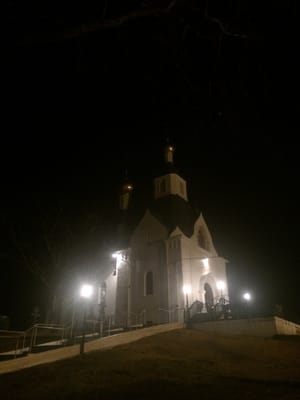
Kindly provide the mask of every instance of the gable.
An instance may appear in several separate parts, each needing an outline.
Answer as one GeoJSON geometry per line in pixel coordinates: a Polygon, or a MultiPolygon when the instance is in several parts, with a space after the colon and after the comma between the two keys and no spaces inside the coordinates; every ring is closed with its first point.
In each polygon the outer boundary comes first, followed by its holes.
{"type": "Polygon", "coordinates": [[[159,241],[167,239],[168,235],[167,229],[160,223],[158,219],[153,216],[148,209],[147,209],[143,217],[139,223],[134,230],[130,240],[130,247],[135,247],[135,246],[151,242],[159,241]]]}
{"type": "Polygon", "coordinates": [[[194,224],[194,226],[193,239],[197,242],[198,246],[205,251],[215,256],[217,256],[217,252],[216,252],[210,232],[202,214],[202,212],[194,224]]]}

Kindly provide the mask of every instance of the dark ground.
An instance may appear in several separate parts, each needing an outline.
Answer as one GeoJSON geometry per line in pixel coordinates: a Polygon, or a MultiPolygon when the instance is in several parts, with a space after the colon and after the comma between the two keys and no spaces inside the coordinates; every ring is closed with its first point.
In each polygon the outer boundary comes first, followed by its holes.
{"type": "Polygon", "coordinates": [[[234,336],[224,337],[187,330],[180,330],[143,339],[133,344],[123,346],[107,351],[90,353],[80,357],[0,376],[1,400],[68,399],[97,399],[101,398],[112,399],[161,399],[170,398],[181,399],[188,396],[203,397],[210,399],[239,399],[254,400],[258,399],[295,400],[300,398],[300,350],[298,337],[270,339],[234,336]]]}

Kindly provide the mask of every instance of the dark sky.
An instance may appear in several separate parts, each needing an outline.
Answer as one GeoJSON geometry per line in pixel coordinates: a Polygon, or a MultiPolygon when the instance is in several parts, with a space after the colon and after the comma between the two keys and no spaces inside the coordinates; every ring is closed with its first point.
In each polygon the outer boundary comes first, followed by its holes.
{"type": "MultiPolygon", "coordinates": [[[[16,252],[7,232],[12,225],[21,232],[22,244],[27,236],[26,252],[39,252],[39,259],[47,258],[37,240],[37,227],[43,213],[53,220],[57,204],[63,208],[62,218],[77,227],[77,249],[89,240],[80,239],[86,231],[86,215],[100,214],[100,220],[104,227],[117,206],[118,188],[126,167],[138,194],[151,186],[151,180],[161,160],[165,137],[169,136],[176,147],[175,163],[187,180],[191,201],[204,213],[218,252],[229,260],[229,269],[233,298],[245,289],[252,290],[257,306],[281,303],[288,317],[300,320],[298,296],[299,265],[298,240],[299,168],[296,142],[299,103],[294,94],[298,72],[295,49],[295,23],[296,3],[291,1],[276,1],[267,7],[255,2],[210,2],[209,15],[219,22],[204,17],[204,4],[191,1],[182,1],[173,13],[156,16],[137,17],[116,26],[98,30],[89,34],[77,35],[71,39],[61,38],[62,25],[69,34],[79,23],[61,15],[53,2],[51,15],[60,15],[60,25],[50,17],[41,24],[40,14],[32,12],[33,2],[23,17],[16,14],[18,3],[11,9],[4,84],[1,150],[2,215],[2,254],[16,252]],[[226,29],[220,32],[220,20],[226,29]]],[[[15,314],[19,304],[23,304],[22,312],[26,313],[39,299],[44,290],[38,279],[22,265],[3,257],[1,261],[1,300],[0,314],[15,314]]],[[[128,10],[120,9],[115,1],[115,8],[103,20],[116,21],[116,15],[127,15],[128,10]]],[[[88,24],[100,10],[87,12],[81,18],[88,24]]],[[[130,9],[141,10],[138,1],[130,9]]]]}

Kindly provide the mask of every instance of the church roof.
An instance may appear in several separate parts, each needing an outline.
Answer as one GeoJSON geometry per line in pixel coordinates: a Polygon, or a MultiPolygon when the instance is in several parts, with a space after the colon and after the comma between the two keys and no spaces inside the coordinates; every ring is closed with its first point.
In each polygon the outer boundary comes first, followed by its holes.
{"type": "MultiPolygon", "coordinates": [[[[139,193],[134,193],[130,196],[129,207],[121,213],[118,228],[116,234],[116,240],[119,244],[120,248],[125,248],[129,244],[132,233],[142,218],[146,210],[149,209],[150,213],[163,225],[165,226],[169,234],[178,227],[187,237],[192,237],[194,229],[194,224],[199,215],[193,208],[189,202],[184,198],[175,193],[162,196],[149,202],[150,192],[148,193],[147,185],[144,185],[139,194],[142,196],[135,196],[139,193]]],[[[154,176],[159,177],[170,174],[176,174],[180,176],[179,172],[173,162],[173,157],[174,147],[170,146],[165,148],[168,154],[165,153],[165,163],[159,167],[154,176]]]]}
{"type": "MultiPolygon", "coordinates": [[[[152,201],[147,207],[152,215],[157,218],[160,223],[165,226],[169,234],[177,227],[188,237],[192,236],[194,228],[194,224],[199,215],[196,212],[188,202],[177,195],[170,195],[152,201]]],[[[131,236],[134,230],[142,218],[146,210],[146,208],[138,210],[140,212],[133,212],[134,207],[124,213],[120,219],[115,238],[115,244],[116,248],[125,248],[129,246],[131,236]]]]}
{"type": "Polygon", "coordinates": [[[170,234],[176,227],[179,227],[184,234],[189,237],[192,236],[194,228],[194,224],[198,216],[189,203],[177,195],[168,195],[170,196],[163,197],[153,201],[149,208],[152,215],[156,217],[167,229],[170,234]]]}
{"type": "Polygon", "coordinates": [[[164,164],[163,168],[161,168],[159,176],[160,175],[164,175],[173,173],[178,174],[180,173],[173,163],[169,162],[168,162],[164,164]]]}

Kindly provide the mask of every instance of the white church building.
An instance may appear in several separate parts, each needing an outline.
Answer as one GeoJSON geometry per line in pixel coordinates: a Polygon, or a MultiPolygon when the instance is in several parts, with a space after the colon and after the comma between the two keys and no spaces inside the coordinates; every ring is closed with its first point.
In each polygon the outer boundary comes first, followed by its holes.
{"type": "MultiPolygon", "coordinates": [[[[104,277],[102,284],[101,299],[102,312],[105,317],[109,316],[115,326],[130,326],[141,323],[148,325],[169,322],[181,321],[196,312],[204,314],[209,312],[219,304],[228,302],[228,286],[226,272],[226,260],[217,253],[210,233],[202,213],[196,214],[189,202],[186,182],[174,166],[174,147],[168,144],[165,149],[165,168],[161,175],[155,177],[154,182],[153,198],[143,216],[129,233],[120,248],[116,248],[113,254],[114,260],[114,265],[108,276],[104,277]]],[[[120,198],[120,208],[125,214],[130,206],[133,186],[127,182],[123,186],[120,198]]]]}

